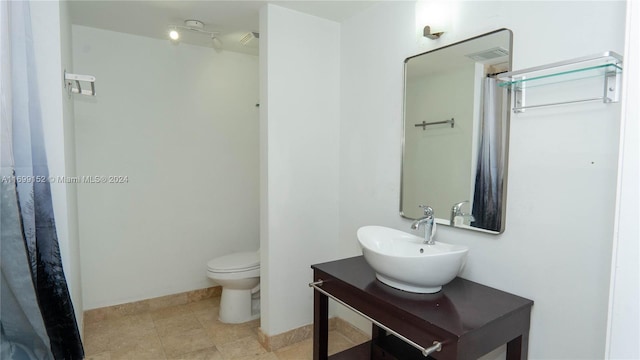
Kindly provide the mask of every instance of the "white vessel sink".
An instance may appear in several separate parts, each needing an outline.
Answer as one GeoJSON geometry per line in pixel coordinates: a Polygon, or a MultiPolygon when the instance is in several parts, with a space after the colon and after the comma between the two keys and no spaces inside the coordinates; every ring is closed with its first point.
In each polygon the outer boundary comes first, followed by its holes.
{"type": "Polygon", "coordinates": [[[464,266],[468,250],[466,246],[448,244],[436,241],[434,245],[426,245],[423,238],[397,230],[380,226],[364,226],[357,230],[357,237],[365,259],[370,266],[375,270],[377,279],[390,286],[405,291],[417,293],[434,293],[440,291],[442,286],[454,279],[464,266]]]}

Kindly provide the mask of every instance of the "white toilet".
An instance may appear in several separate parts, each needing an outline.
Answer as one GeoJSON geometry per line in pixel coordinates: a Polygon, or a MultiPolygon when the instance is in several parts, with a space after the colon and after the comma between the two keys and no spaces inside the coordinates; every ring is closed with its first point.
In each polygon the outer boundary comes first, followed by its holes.
{"type": "Polygon", "coordinates": [[[207,263],[207,276],[213,280],[222,287],[222,291],[219,315],[219,320],[224,323],[241,323],[260,318],[259,300],[260,266],[259,255],[259,251],[255,252],[243,252],[235,253],[215,258],[207,263]]]}

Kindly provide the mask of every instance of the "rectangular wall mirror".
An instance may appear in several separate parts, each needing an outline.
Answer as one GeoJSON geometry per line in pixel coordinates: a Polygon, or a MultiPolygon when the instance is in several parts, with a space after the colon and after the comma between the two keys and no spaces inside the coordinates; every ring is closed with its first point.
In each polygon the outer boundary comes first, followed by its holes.
{"type": "Polygon", "coordinates": [[[506,191],[509,121],[509,92],[497,85],[496,74],[511,70],[512,32],[507,29],[501,29],[408,58],[405,62],[404,120],[400,207],[400,215],[411,220],[424,216],[419,204],[433,207],[437,223],[462,228],[498,234],[503,232],[505,227],[506,191]]]}

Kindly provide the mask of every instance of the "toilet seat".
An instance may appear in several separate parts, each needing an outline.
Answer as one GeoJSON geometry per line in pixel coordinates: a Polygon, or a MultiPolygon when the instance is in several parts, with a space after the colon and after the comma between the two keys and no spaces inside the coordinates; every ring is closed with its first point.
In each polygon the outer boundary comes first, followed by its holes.
{"type": "Polygon", "coordinates": [[[235,253],[219,257],[209,261],[207,264],[208,271],[216,273],[232,273],[241,272],[259,269],[260,265],[259,252],[241,252],[239,253],[235,253]]]}

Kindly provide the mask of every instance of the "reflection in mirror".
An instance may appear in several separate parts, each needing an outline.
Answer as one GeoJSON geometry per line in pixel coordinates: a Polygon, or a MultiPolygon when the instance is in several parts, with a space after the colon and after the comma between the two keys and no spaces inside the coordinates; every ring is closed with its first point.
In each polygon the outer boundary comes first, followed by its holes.
{"type": "Polygon", "coordinates": [[[411,219],[422,218],[422,211],[418,206],[422,203],[433,207],[437,223],[492,233],[500,233],[504,231],[506,188],[509,105],[508,92],[497,86],[496,74],[511,70],[512,34],[510,30],[502,29],[405,59],[404,130],[400,211],[402,216],[411,219]]]}

